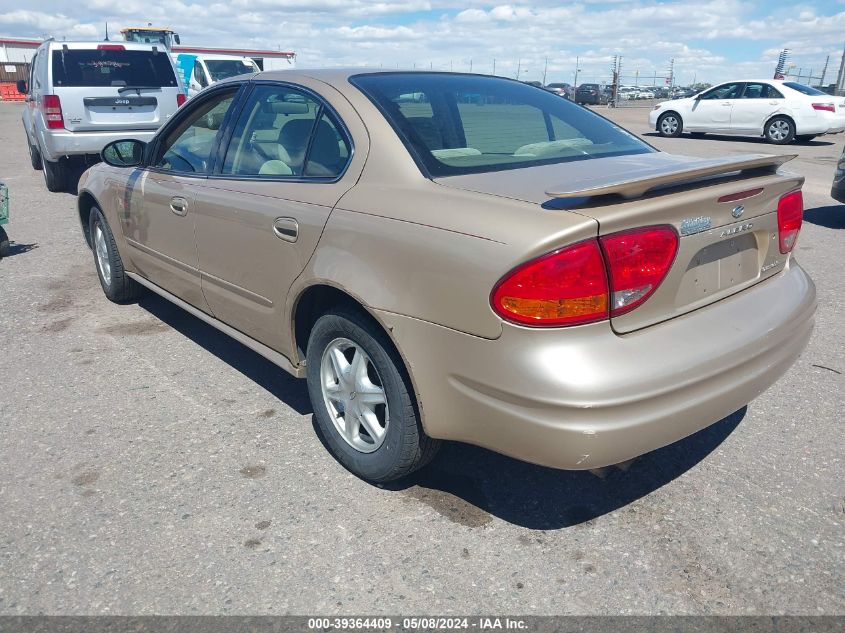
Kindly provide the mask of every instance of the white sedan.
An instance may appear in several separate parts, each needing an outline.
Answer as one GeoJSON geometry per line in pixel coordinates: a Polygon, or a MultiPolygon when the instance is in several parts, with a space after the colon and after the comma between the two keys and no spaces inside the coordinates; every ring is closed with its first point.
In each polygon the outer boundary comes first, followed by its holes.
{"type": "Polygon", "coordinates": [[[763,136],[769,143],[786,144],[794,140],[807,141],[819,135],[845,131],[845,97],[834,97],[818,90],[792,81],[776,80],[750,80],[724,83],[711,88],[692,97],[663,102],[654,107],[649,116],[649,123],[663,136],[678,137],[684,130],[698,136],[708,132],[729,134],[763,136]]]}

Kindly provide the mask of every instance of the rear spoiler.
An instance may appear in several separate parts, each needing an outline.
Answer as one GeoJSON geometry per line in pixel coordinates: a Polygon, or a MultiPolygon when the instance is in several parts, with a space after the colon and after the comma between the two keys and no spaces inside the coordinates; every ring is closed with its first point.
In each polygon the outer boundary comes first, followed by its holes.
{"type": "Polygon", "coordinates": [[[739,156],[685,161],[682,167],[668,169],[663,165],[619,174],[618,180],[603,173],[568,184],[565,188],[551,188],[545,193],[552,198],[576,198],[615,194],[627,199],[638,198],[653,188],[680,184],[701,178],[751,170],[767,170],[772,172],[785,163],[797,157],[795,154],[781,155],[748,154],[739,156]]]}

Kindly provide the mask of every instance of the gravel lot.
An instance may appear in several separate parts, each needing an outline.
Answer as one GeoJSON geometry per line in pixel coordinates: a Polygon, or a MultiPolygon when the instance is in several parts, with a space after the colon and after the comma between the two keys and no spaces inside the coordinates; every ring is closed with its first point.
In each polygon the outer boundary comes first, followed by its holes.
{"type": "Polygon", "coordinates": [[[636,460],[628,470],[607,469],[603,476],[543,469],[465,445],[448,445],[429,469],[412,481],[388,489],[368,485],[347,473],[327,454],[314,433],[305,385],[181,310],[148,294],[138,305],[116,306],[104,299],[76,219],[74,195],[47,193],[40,173],[30,169],[17,104],[0,104],[0,177],[11,189],[13,256],[0,262],[0,614],[359,614],[366,613],[657,614],[845,614],[845,433],[842,421],[844,396],[845,206],[834,204],[828,192],[844,136],[781,148],[747,138],[661,139],[647,129],[647,108],[599,109],[663,150],[706,156],[760,151],[801,154],[788,166],[806,176],[806,218],[796,255],[819,287],[818,327],[807,351],[781,380],[743,410],[691,438],[636,460]]]}

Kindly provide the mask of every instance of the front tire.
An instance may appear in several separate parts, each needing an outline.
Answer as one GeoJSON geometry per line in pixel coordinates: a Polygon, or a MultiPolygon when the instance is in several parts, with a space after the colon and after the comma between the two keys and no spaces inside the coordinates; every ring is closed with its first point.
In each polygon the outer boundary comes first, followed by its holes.
{"type": "Polygon", "coordinates": [[[61,159],[55,162],[49,161],[41,155],[40,157],[46,186],[49,192],[63,192],[65,188],[67,180],[67,171],[66,167],[61,159]]]}
{"type": "Polygon", "coordinates": [[[668,112],[661,115],[657,122],[657,130],[660,135],[666,137],[676,137],[680,136],[683,130],[683,122],[681,116],[674,112],[668,112]]]}
{"type": "Polygon", "coordinates": [[[89,216],[89,224],[95,267],[104,293],[109,300],[116,303],[126,303],[136,300],[141,292],[141,286],[126,275],[122,261],[117,248],[113,234],[102,212],[96,207],[92,207],[89,216]]]}
{"type": "Polygon", "coordinates": [[[789,118],[782,116],[777,116],[770,120],[766,125],[764,132],[765,137],[768,142],[778,145],[784,145],[789,143],[795,138],[795,127],[793,122],[789,118]]]}
{"type": "Polygon", "coordinates": [[[337,460],[352,473],[366,480],[379,483],[399,479],[429,463],[439,447],[439,442],[425,435],[420,423],[411,383],[401,359],[383,330],[366,315],[350,309],[340,309],[321,316],[312,328],[307,347],[307,383],[317,425],[328,447],[337,460]]]}

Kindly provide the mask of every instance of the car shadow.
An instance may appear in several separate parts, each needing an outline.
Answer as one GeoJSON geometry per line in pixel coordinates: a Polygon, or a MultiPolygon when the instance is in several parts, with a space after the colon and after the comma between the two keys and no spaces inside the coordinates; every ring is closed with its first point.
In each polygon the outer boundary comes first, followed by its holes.
{"type": "Polygon", "coordinates": [[[154,316],[220,359],[260,386],[301,415],[309,415],[312,411],[305,381],[295,378],[262,356],[179,307],[151,292],[145,292],[139,300],[138,305],[154,316]]]}
{"type": "Polygon", "coordinates": [[[536,530],[553,530],[581,525],[630,504],[669,483],[697,465],[729,436],[745,416],[747,406],[720,421],[682,440],[637,458],[624,467],[615,466],[601,469],[595,474],[588,471],[564,471],[532,465],[481,448],[459,443],[446,443],[432,464],[406,479],[383,486],[426,504],[450,520],[471,527],[481,527],[495,517],[513,524],[536,530]]]}
{"type": "MultiPolygon", "coordinates": [[[[689,133],[683,133],[680,138],[700,140],[711,140],[729,142],[744,142],[752,144],[765,145],[771,145],[764,138],[760,137],[733,135],[723,135],[708,133],[703,136],[693,136],[689,133]]],[[[831,141],[812,140],[810,141],[794,141],[788,145],[771,147],[823,147],[836,144],[831,141]]],[[[664,138],[656,131],[642,133],[641,135],[647,137],[664,138]]]]}
{"type": "Polygon", "coordinates": [[[836,229],[845,229],[845,203],[840,203],[826,206],[813,208],[805,210],[804,215],[804,220],[810,223],[827,228],[836,229]]]}
{"type": "MultiPolygon", "coordinates": [[[[551,530],[581,525],[642,498],[690,470],[720,445],[734,431],[747,412],[743,408],[709,427],[680,441],[637,458],[626,466],[613,466],[596,471],[565,471],[533,465],[478,447],[457,442],[446,442],[433,462],[425,468],[402,480],[378,486],[396,493],[409,501],[425,504],[451,521],[470,527],[483,527],[495,517],[513,524],[536,530],[551,530]]],[[[328,453],[328,447],[314,419],[305,381],[294,378],[263,357],[179,307],[148,291],[139,300],[138,305],[232,367],[302,415],[312,414],[311,424],[328,453]]]]}
{"type": "Polygon", "coordinates": [[[3,259],[22,254],[27,253],[39,247],[38,243],[27,244],[10,241],[8,252],[4,254],[3,259]]]}

